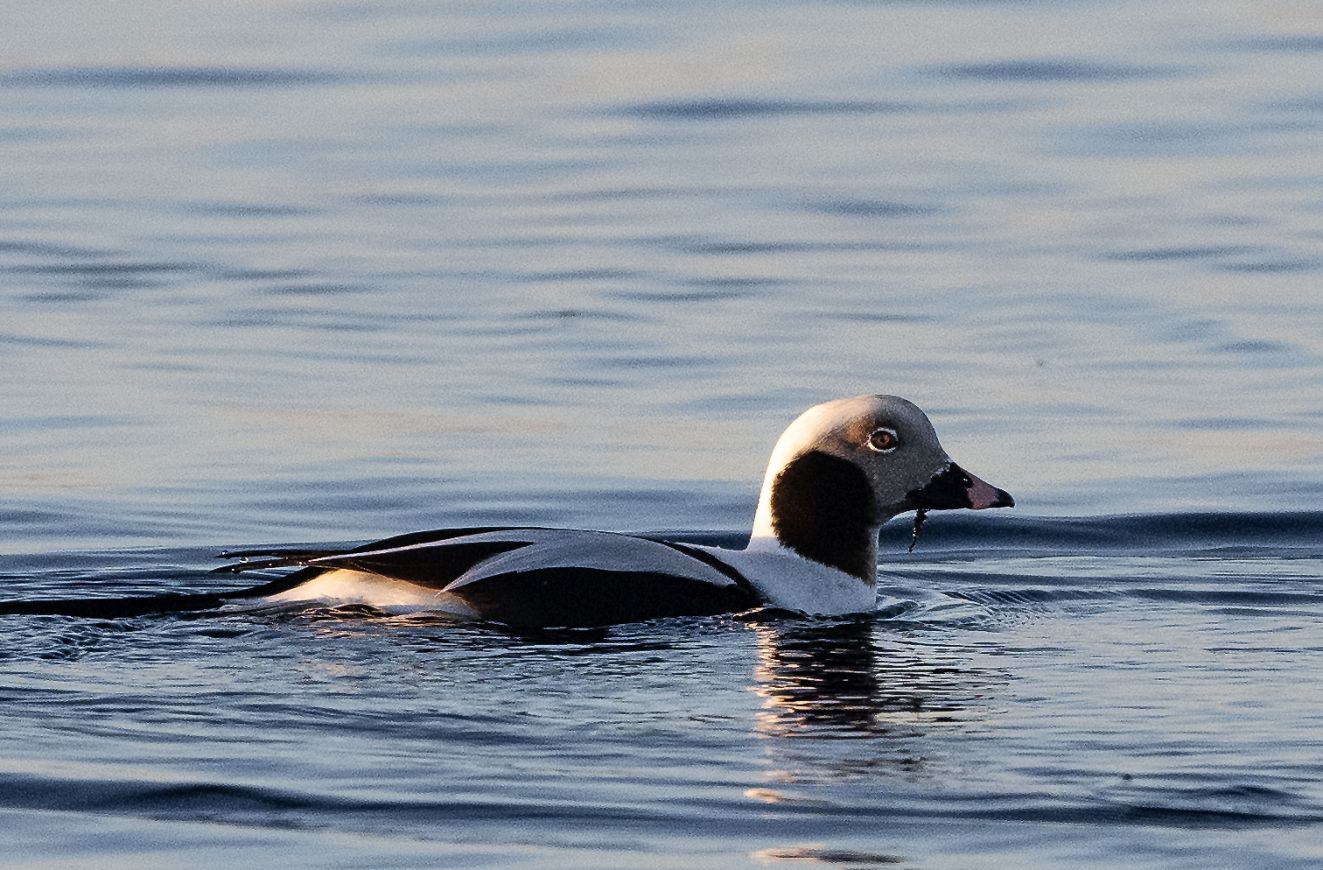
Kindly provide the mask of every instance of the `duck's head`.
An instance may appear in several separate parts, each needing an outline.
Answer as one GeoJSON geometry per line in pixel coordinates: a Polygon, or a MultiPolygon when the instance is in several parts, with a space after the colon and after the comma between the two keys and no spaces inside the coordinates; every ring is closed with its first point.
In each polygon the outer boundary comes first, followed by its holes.
{"type": "Polygon", "coordinates": [[[812,407],[799,416],[780,437],[771,456],[755,519],[751,547],[782,545],[807,558],[841,569],[871,584],[875,578],[877,537],[879,526],[896,515],[909,510],[979,509],[1014,506],[1012,496],[965,471],[947,456],[928,417],[912,402],[893,396],[873,395],[834,400],[812,407]]]}

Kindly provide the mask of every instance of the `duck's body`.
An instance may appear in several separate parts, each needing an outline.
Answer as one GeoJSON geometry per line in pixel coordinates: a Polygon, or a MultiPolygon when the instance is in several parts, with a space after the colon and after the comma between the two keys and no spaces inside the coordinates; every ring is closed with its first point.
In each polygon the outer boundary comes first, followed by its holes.
{"type": "Polygon", "coordinates": [[[789,551],[755,549],[735,550],[610,532],[530,528],[491,529],[444,529],[381,541],[352,550],[290,556],[261,552],[227,554],[247,560],[227,570],[304,566],[304,571],[289,577],[290,587],[267,597],[273,604],[310,600],[371,605],[383,609],[431,610],[514,625],[598,625],[668,616],[703,615],[769,607],[811,613],[852,613],[873,607],[874,585],[789,551]]]}
{"type": "Polygon", "coordinates": [[[908,401],[888,396],[863,396],[821,404],[802,414],[784,433],[772,453],[748,547],[740,551],[609,532],[531,528],[452,529],[403,535],[344,551],[255,551],[224,554],[244,560],[220,570],[235,571],[295,567],[302,569],[260,589],[273,601],[313,600],[439,610],[464,617],[524,626],[601,625],[660,617],[710,614],[768,607],[818,614],[845,614],[874,608],[877,536],[883,522],[907,510],[1011,506],[1012,497],[963,471],[945,455],[926,416],[908,401]]]}

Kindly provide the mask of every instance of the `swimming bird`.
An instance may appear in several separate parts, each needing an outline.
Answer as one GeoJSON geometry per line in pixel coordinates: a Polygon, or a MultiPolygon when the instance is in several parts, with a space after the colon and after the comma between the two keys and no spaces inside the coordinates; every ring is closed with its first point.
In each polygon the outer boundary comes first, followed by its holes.
{"type": "Polygon", "coordinates": [[[884,522],[906,511],[1011,507],[1014,498],[962,469],[945,452],[929,419],[915,404],[895,396],[865,395],[817,404],[796,418],[775,443],[763,482],[749,542],[741,551],[613,532],[538,528],[489,527],[416,532],[342,550],[255,550],[224,553],[222,557],[242,560],[216,570],[227,572],[296,568],[290,575],[232,595],[247,598],[261,595],[274,602],[311,600],[439,610],[467,618],[531,627],[596,626],[662,617],[736,612],[762,607],[822,615],[861,612],[875,608],[878,534],[884,522]]]}

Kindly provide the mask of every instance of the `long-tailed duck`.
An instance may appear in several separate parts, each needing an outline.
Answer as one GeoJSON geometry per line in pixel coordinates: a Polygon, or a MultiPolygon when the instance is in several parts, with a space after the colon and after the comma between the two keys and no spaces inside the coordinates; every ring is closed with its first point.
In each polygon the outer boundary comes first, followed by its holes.
{"type": "Polygon", "coordinates": [[[503,527],[435,530],[398,536],[346,550],[262,550],[224,553],[222,557],[242,560],[217,570],[235,572],[293,567],[300,570],[238,595],[281,601],[315,600],[437,610],[469,618],[523,626],[593,626],[671,616],[712,614],[767,607],[813,614],[844,614],[874,609],[878,532],[884,522],[906,511],[1010,507],[1014,498],[962,469],[946,455],[926,414],[909,401],[894,396],[872,395],[834,400],[808,409],[791,424],[775,445],[763,483],[749,544],[741,551],[613,532],[503,527]]]}

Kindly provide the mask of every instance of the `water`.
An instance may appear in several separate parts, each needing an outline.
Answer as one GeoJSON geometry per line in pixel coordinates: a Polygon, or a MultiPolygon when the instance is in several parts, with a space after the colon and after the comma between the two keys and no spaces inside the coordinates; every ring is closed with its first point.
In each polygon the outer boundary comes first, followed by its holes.
{"type": "Polygon", "coordinates": [[[211,589],[234,580],[204,573],[224,547],[361,540],[413,529],[498,522],[711,533],[733,542],[748,525],[768,449],[788,419],[820,399],[876,390],[908,395],[928,410],[954,458],[1017,497],[1013,513],[933,516],[913,556],[903,527],[887,531],[884,610],[866,620],[696,619],[538,636],[363,611],[233,608],[216,614],[116,621],[6,616],[0,655],[0,806],[4,864],[422,866],[1298,866],[1323,861],[1320,548],[1323,486],[1323,172],[1323,16],[1311,2],[1235,3],[415,3],[45,3],[5,9],[0,37],[0,573],[5,599],[211,589]]]}

